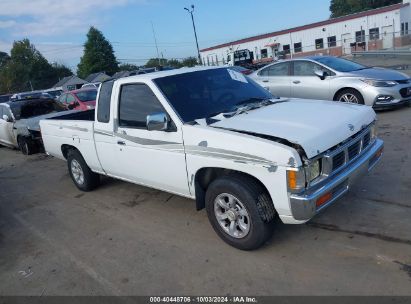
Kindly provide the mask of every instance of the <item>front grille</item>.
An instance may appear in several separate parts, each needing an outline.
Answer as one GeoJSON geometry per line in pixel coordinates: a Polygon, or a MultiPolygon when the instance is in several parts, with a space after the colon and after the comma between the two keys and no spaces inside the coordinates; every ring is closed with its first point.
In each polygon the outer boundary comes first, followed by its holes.
{"type": "Polygon", "coordinates": [[[351,160],[355,158],[358,155],[360,151],[360,148],[361,142],[359,141],[348,147],[348,159],[351,160]]]}
{"type": "Polygon", "coordinates": [[[360,155],[366,148],[370,146],[371,142],[371,132],[369,128],[354,136],[347,142],[341,144],[333,150],[329,152],[328,157],[326,153],[325,171],[324,173],[327,175],[331,174],[337,171],[341,168],[345,166],[348,162],[352,161],[360,155]]]}
{"type": "Polygon", "coordinates": [[[369,145],[371,137],[371,133],[369,132],[364,136],[363,141],[363,149],[365,149],[369,145]]]}
{"type": "Polygon", "coordinates": [[[338,169],[339,168],[344,165],[345,161],[345,151],[341,151],[341,152],[334,156],[332,160],[333,165],[332,167],[332,171],[334,171],[338,169]]]}
{"type": "Polygon", "coordinates": [[[402,88],[401,90],[400,88],[400,93],[403,98],[410,97],[411,95],[411,89],[409,88],[402,88]]]}

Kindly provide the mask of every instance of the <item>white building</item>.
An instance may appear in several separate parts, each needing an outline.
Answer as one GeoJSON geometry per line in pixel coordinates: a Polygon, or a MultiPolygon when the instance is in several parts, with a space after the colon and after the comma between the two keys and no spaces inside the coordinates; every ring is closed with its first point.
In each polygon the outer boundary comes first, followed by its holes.
{"type": "Polygon", "coordinates": [[[237,50],[247,49],[253,53],[253,57],[256,62],[263,62],[275,60],[280,56],[290,57],[305,56],[318,54],[339,56],[348,55],[355,51],[361,51],[400,48],[411,45],[411,9],[410,0],[403,0],[403,3],[362,12],[288,29],[255,36],[210,47],[200,50],[203,65],[221,65],[226,63],[228,55],[237,50]]]}

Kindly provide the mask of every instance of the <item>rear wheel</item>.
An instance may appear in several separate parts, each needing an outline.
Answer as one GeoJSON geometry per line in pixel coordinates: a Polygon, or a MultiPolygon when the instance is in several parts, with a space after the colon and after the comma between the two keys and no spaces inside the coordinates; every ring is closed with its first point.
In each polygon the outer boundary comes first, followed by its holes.
{"type": "Polygon", "coordinates": [[[362,95],[357,91],[353,89],[347,89],[342,91],[336,96],[336,100],[338,101],[352,103],[360,104],[364,104],[364,100],[362,95]]]}
{"type": "Polygon", "coordinates": [[[100,179],[99,175],[91,171],[91,170],[86,163],[80,152],[76,150],[71,150],[68,154],[67,160],[69,173],[74,183],[80,190],[85,191],[91,191],[95,189],[99,185],[100,179]]]}
{"type": "Polygon", "coordinates": [[[225,242],[234,247],[243,250],[252,250],[260,247],[272,236],[273,224],[275,213],[274,207],[270,198],[266,191],[260,185],[250,178],[243,176],[226,176],[217,179],[211,183],[206,192],[206,208],[208,217],[211,224],[216,232],[225,242]]]}
{"type": "Polygon", "coordinates": [[[18,141],[18,145],[21,152],[25,155],[30,155],[35,153],[35,146],[29,138],[23,137],[19,137],[18,141]]]}

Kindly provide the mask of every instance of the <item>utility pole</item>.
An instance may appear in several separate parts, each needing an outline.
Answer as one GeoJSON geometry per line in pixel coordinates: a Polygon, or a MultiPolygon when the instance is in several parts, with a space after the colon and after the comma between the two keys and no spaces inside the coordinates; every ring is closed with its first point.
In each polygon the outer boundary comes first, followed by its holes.
{"type": "Polygon", "coordinates": [[[197,50],[198,54],[198,61],[200,65],[202,64],[200,52],[199,48],[197,35],[196,30],[194,18],[193,14],[194,10],[194,5],[191,5],[191,10],[187,8],[183,8],[186,10],[190,13],[192,21],[194,32],[196,43],[197,50]]]}
{"type": "Polygon", "coordinates": [[[154,39],[157,52],[157,55],[159,66],[161,66],[161,61],[159,53],[158,44],[157,46],[157,41],[154,28],[153,22],[151,21],[152,28],[153,34],[154,39]]]}

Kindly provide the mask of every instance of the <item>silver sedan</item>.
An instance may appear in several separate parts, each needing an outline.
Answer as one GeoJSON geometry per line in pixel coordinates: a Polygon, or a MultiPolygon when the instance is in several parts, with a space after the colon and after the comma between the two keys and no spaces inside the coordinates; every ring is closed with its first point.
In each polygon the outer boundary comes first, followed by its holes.
{"type": "Polygon", "coordinates": [[[342,58],[327,56],[317,56],[281,61],[267,66],[249,75],[256,81],[275,95],[283,97],[290,97],[312,99],[330,100],[364,104],[378,108],[390,107],[411,102],[411,80],[408,75],[389,69],[367,67],[342,58]]]}

